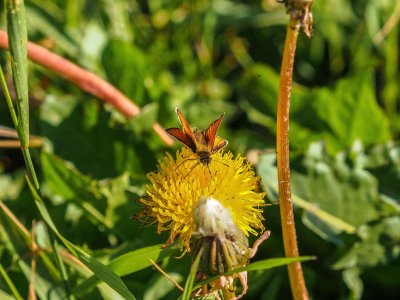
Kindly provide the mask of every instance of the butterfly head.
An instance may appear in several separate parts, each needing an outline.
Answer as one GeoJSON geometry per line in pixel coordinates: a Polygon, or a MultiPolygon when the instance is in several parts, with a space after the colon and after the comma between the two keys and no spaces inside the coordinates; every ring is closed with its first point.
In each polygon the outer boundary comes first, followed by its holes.
{"type": "Polygon", "coordinates": [[[201,151],[197,152],[197,153],[199,157],[200,162],[204,165],[207,166],[211,161],[211,156],[210,152],[206,151],[201,151]]]}

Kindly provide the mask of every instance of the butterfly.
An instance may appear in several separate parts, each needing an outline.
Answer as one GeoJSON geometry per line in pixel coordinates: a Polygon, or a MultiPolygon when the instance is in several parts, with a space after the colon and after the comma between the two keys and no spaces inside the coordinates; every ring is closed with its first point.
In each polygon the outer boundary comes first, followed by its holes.
{"type": "Polygon", "coordinates": [[[178,116],[180,122],[182,126],[182,129],[176,128],[169,128],[165,130],[173,137],[182,143],[199,156],[199,162],[206,166],[210,164],[211,160],[211,156],[218,151],[227,146],[228,141],[217,136],[217,132],[220,125],[225,114],[223,114],[209,126],[206,130],[202,131],[196,128],[192,129],[184,116],[180,110],[176,107],[176,112],[178,116]]]}

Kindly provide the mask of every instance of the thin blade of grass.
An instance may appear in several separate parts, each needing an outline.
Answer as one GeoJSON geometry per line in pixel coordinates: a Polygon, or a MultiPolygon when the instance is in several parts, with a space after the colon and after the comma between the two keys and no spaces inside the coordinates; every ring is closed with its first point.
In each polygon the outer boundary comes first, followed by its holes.
{"type": "MultiPolygon", "coordinates": [[[[107,267],[114,272],[119,276],[124,276],[136,272],[152,265],[150,260],[158,262],[165,258],[173,255],[177,251],[172,249],[161,249],[161,244],[143,248],[123,254],[118,257],[109,263],[107,267]]],[[[98,278],[94,277],[90,277],[81,283],[72,290],[73,294],[80,295],[84,293],[99,282],[98,278]]]]}
{"type": "Polygon", "coordinates": [[[193,289],[193,285],[200,261],[204,248],[201,248],[194,261],[191,267],[191,269],[185,284],[184,291],[182,296],[181,299],[186,300],[190,300],[191,298],[191,293],[193,289]]]}
{"type": "Polygon", "coordinates": [[[7,26],[9,38],[9,46],[11,57],[11,64],[13,75],[13,80],[16,92],[17,108],[19,115],[19,124],[22,134],[20,137],[23,150],[29,148],[29,110],[28,87],[28,70],[27,47],[27,33],[24,2],[23,0],[9,0],[7,3],[7,26]]]}
{"type": "Polygon", "coordinates": [[[8,275],[6,271],[0,263],[0,272],[4,279],[6,283],[10,289],[15,299],[20,300],[22,300],[23,299],[19,293],[17,289],[11,279],[8,275]]]}
{"type": "Polygon", "coordinates": [[[126,299],[136,299],[129,290],[121,279],[117,275],[104,265],[78,247],[74,245],[70,242],[59,232],[49,214],[47,209],[37,191],[28,177],[26,177],[28,184],[35,201],[35,203],[42,217],[46,223],[49,227],[54,233],[64,244],[68,249],[71,252],[76,256],[97,276],[122,296],[126,299]]]}
{"type": "Polygon", "coordinates": [[[56,238],[54,237],[54,233],[50,231],[50,234],[52,234],[52,246],[53,254],[59,270],[60,270],[61,276],[66,294],[67,299],[72,300],[76,299],[75,298],[72,294],[71,296],[71,290],[69,285],[68,274],[65,267],[63,260],[61,259],[60,252],[61,249],[58,243],[56,238]]]}
{"type": "Polygon", "coordinates": [[[316,258],[312,256],[302,256],[300,257],[292,257],[272,258],[255,262],[243,267],[238,268],[224,274],[219,275],[208,278],[196,284],[194,287],[195,290],[199,288],[204,285],[216,280],[219,276],[224,275],[230,275],[241,272],[248,271],[253,271],[270,269],[275,267],[284,266],[295,262],[299,262],[313,260],[316,258]]]}
{"type": "Polygon", "coordinates": [[[15,120],[15,113],[9,94],[6,85],[3,88],[14,124],[16,127],[21,144],[22,153],[26,164],[28,175],[31,180],[34,184],[35,188],[39,190],[39,185],[28,148],[29,148],[29,108],[28,85],[28,69],[27,46],[27,32],[25,14],[24,0],[11,0],[7,2],[7,26],[9,38],[9,46],[11,58],[11,64],[13,76],[13,81],[15,89],[18,115],[17,123],[15,120]]]}

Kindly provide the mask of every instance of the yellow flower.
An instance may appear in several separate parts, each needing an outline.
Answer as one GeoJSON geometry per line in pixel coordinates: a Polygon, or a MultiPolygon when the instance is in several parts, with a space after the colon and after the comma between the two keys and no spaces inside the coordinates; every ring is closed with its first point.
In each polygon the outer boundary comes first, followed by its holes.
{"type": "Polygon", "coordinates": [[[226,153],[220,151],[212,155],[211,163],[207,166],[201,164],[197,155],[187,148],[183,148],[177,151],[175,159],[169,154],[159,162],[158,171],[151,172],[147,175],[151,183],[147,188],[147,194],[140,201],[145,207],[145,214],[157,223],[158,232],[169,230],[171,235],[165,245],[170,245],[178,236],[187,251],[190,251],[190,240],[193,233],[197,230],[193,214],[196,206],[200,198],[211,197],[218,200],[229,211],[235,225],[247,236],[251,233],[257,235],[257,230],[264,231],[262,214],[263,200],[265,193],[257,191],[259,184],[259,179],[255,174],[250,164],[241,155],[234,158],[230,152],[226,153]]]}

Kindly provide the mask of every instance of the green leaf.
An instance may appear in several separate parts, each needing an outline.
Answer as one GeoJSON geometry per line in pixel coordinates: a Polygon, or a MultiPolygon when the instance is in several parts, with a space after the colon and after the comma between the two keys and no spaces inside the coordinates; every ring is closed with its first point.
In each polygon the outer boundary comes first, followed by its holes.
{"type": "Polygon", "coordinates": [[[121,279],[113,272],[94,258],[70,242],[65,238],[61,234],[58,230],[49,214],[47,209],[42,200],[33,186],[27,177],[28,184],[35,201],[35,202],[44,220],[50,228],[64,244],[71,252],[75,255],[97,276],[107,284],[121,295],[127,299],[135,299],[135,298],[128,289],[121,279]]]}
{"type": "MultiPolygon", "coordinates": [[[[48,189],[48,196],[52,198],[56,197],[60,200],[73,203],[77,206],[84,212],[83,217],[85,217],[94,224],[104,226],[111,232],[124,239],[128,239],[128,236],[117,227],[115,225],[122,217],[129,218],[126,213],[117,215],[116,209],[128,203],[125,193],[126,189],[129,185],[129,178],[127,173],[115,179],[110,179],[99,182],[81,174],[77,169],[69,163],[49,153],[41,152],[41,162],[48,189]]],[[[97,229],[87,226],[83,229],[80,229],[80,234],[74,235],[87,243],[93,242],[86,235],[92,236],[97,229]]],[[[67,210],[65,216],[70,221],[74,222],[76,226],[83,225],[78,222],[82,215],[75,211],[67,210]]]]}
{"type": "Polygon", "coordinates": [[[29,110],[28,87],[28,70],[27,47],[27,35],[24,0],[15,1],[17,0],[7,1],[7,24],[9,40],[9,45],[11,57],[11,63],[13,74],[13,79],[16,95],[18,114],[18,126],[20,127],[22,135],[20,137],[23,148],[27,148],[29,144],[29,110]]]}
{"type": "MultiPolygon", "coordinates": [[[[389,121],[382,111],[375,96],[375,88],[371,70],[367,70],[362,73],[339,80],[333,88],[324,87],[309,90],[294,83],[292,91],[291,108],[291,125],[290,135],[291,145],[297,148],[304,149],[312,142],[322,140],[327,144],[327,148],[333,153],[351,146],[354,141],[359,140],[366,145],[370,145],[387,141],[391,139],[389,121]],[[369,116],[368,122],[365,121],[365,116],[369,116]]],[[[251,121],[258,123],[268,128],[271,132],[275,133],[276,103],[279,80],[278,74],[269,67],[259,64],[247,69],[240,81],[239,89],[242,97],[241,106],[246,110],[251,121]]]]}
{"type": "MultiPolygon", "coordinates": [[[[377,208],[378,203],[380,202],[377,181],[375,177],[359,165],[357,155],[353,154],[354,165],[349,164],[349,154],[339,153],[334,157],[330,156],[324,152],[324,147],[320,144],[313,144],[304,158],[297,161],[291,175],[293,198],[295,204],[304,209],[303,221],[312,230],[325,239],[338,243],[337,236],[340,232],[355,233],[356,227],[378,218],[379,214],[377,208]],[[361,205],[363,213],[359,213],[361,205]]],[[[277,200],[278,190],[275,160],[275,154],[266,154],[261,157],[258,167],[259,172],[262,176],[262,182],[270,198],[277,200]]]]}
{"type": "Polygon", "coordinates": [[[375,90],[373,76],[371,70],[368,70],[356,76],[352,76],[341,80],[337,83],[332,91],[325,88],[316,90],[313,96],[317,99],[314,105],[316,117],[326,124],[332,132],[332,136],[325,135],[329,138],[328,143],[336,149],[342,149],[349,146],[356,140],[360,140],[363,144],[368,145],[385,142],[391,139],[391,135],[388,120],[379,106],[375,94],[375,90]],[[368,115],[368,122],[364,117],[368,115]]]}
{"type": "Polygon", "coordinates": [[[143,54],[140,49],[136,48],[132,44],[125,41],[115,39],[109,41],[103,52],[102,57],[103,64],[109,80],[112,83],[128,96],[132,98],[135,102],[140,105],[145,103],[144,94],[144,80],[146,72],[146,58],[143,54]]]}
{"type": "Polygon", "coordinates": [[[39,7],[35,7],[35,3],[28,1],[31,3],[27,3],[26,9],[26,13],[28,17],[29,23],[29,27],[28,29],[30,34],[38,32],[42,33],[45,36],[51,37],[57,45],[57,47],[69,55],[75,57],[79,53],[77,45],[72,42],[70,37],[63,32],[61,32],[58,24],[61,20],[56,18],[62,17],[57,12],[51,11],[50,13],[48,9],[46,9],[46,13],[51,14],[51,16],[41,12],[39,7]]]}
{"type": "Polygon", "coordinates": [[[321,209],[341,219],[345,222],[357,227],[378,217],[378,213],[376,207],[379,201],[379,196],[377,182],[376,178],[370,173],[356,165],[349,164],[351,154],[347,153],[339,153],[334,157],[329,156],[324,152],[324,148],[320,143],[311,145],[307,154],[301,164],[306,172],[293,172],[292,178],[293,188],[293,193],[316,205],[321,209]],[[359,213],[360,207],[362,207],[363,213],[359,213]]]}
{"type": "MultiPolygon", "coordinates": [[[[123,254],[119,256],[110,262],[107,267],[118,275],[123,276],[128,275],[148,267],[152,265],[150,260],[158,262],[172,255],[177,251],[172,249],[161,249],[161,245],[155,245],[153,246],[145,247],[140,249],[123,254]]],[[[99,283],[98,278],[90,277],[81,283],[73,289],[73,293],[77,295],[83,294],[85,292],[93,286],[99,283]]]]}
{"type": "Polygon", "coordinates": [[[197,272],[201,258],[204,248],[202,247],[198,253],[190,268],[190,272],[186,280],[184,290],[181,299],[186,300],[190,300],[194,282],[197,272]]]}
{"type": "MultiPolygon", "coordinates": [[[[16,261],[16,265],[23,275],[25,281],[30,281],[32,271],[30,260],[34,255],[36,260],[35,277],[35,291],[39,297],[44,298],[50,293],[55,297],[65,297],[65,292],[58,283],[59,277],[58,271],[52,260],[50,259],[51,255],[43,251],[35,254],[31,252],[27,252],[27,249],[32,243],[30,236],[26,231],[22,229],[20,224],[13,218],[13,214],[4,209],[3,212],[6,216],[7,220],[2,222],[2,228],[1,232],[2,240],[2,244],[9,253],[12,253],[17,256],[23,258],[28,254],[30,254],[30,259],[20,259],[16,261]]],[[[20,285],[20,281],[16,281],[15,283],[18,290],[21,294],[20,285]]],[[[13,272],[8,275],[13,276],[13,272]]],[[[11,277],[18,279],[18,277],[11,277]]],[[[40,248],[43,245],[39,245],[40,248]]]]}
{"type": "MultiPolygon", "coordinates": [[[[0,273],[11,291],[15,299],[20,300],[22,300],[23,299],[19,293],[17,288],[16,288],[14,284],[8,275],[6,271],[0,263],[0,273]]],[[[11,299],[11,296],[10,297],[11,299]]]]}
{"type": "MultiPolygon", "coordinates": [[[[251,263],[249,265],[235,269],[222,275],[231,275],[236,274],[240,272],[251,271],[257,271],[269,269],[273,268],[287,265],[295,262],[299,262],[313,260],[316,258],[312,256],[303,256],[299,257],[292,257],[272,258],[259,261],[251,263]]],[[[210,278],[209,278],[198,283],[194,286],[194,289],[200,288],[202,286],[217,279],[220,276],[215,276],[210,278]]]]}
{"type": "Polygon", "coordinates": [[[148,137],[141,135],[136,135],[132,132],[119,126],[112,126],[110,114],[93,106],[88,106],[81,103],[76,104],[74,101],[67,101],[64,97],[63,101],[66,106],[70,105],[74,107],[71,113],[68,108],[63,105],[58,106],[51,102],[43,104],[42,109],[48,105],[50,106],[45,113],[52,113],[53,117],[51,122],[45,121],[41,123],[43,134],[47,139],[51,140],[53,152],[64,159],[71,162],[78,168],[80,172],[84,173],[95,179],[102,179],[106,177],[115,177],[126,171],[130,171],[144,178],[146,172],[154,167],[156,163],[153,153],[149,148],[148,143],[148,137]],[[82,109],[94,110],[98,110],[97,124],[88,126],[87,122],[82,119],[82,109]]]}

